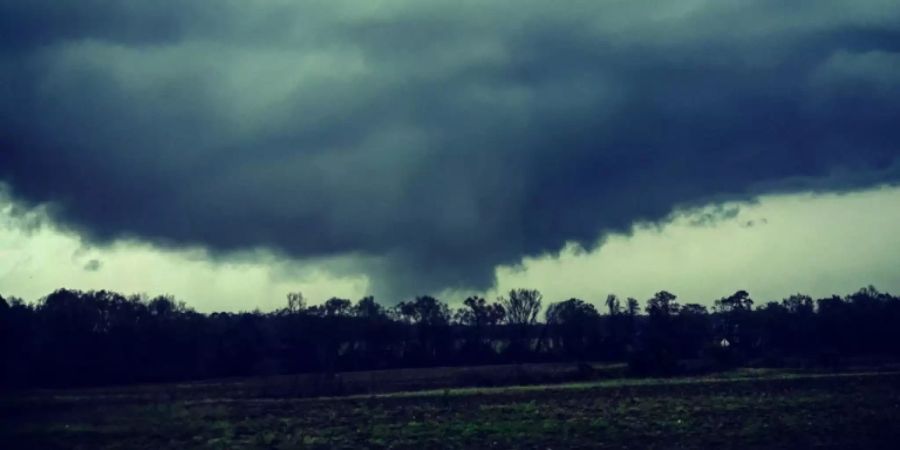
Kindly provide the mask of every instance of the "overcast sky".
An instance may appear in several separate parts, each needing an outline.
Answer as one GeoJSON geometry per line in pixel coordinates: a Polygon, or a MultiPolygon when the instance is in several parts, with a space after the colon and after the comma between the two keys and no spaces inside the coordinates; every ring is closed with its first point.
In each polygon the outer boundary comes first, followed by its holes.
{"type": "Polygon", "coordinates": [[[601,1],[416,1],[408,0],[246,1],[171,0],[116,2],[101,0],[0,0],[0,181],[4,186],[4,224],[0,236],[0,293],[35,298],[58,286],[174,293],[202,310],[273,308],[288,290],[303,290],[313,299],[374,293],[387,304],[417,293],[490,292],[523,285],[542,289],[550,297],[595,297],[611,292],[642,297],[663,288],[702,303],[742,287],[761,297],[851,290],[868,283],[897,290],[897,184],[900,173],[900,4],[894,0],[788,2],[767,0],[601,1]],[[39,217],[44,226],[22,225],[22,214],[39,217]]]}

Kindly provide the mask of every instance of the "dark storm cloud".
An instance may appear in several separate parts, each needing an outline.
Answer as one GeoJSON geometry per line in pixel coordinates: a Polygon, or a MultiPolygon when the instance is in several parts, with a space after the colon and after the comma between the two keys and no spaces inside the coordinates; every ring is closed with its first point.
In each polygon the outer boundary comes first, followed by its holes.
{"type": "Polygon", "coordinates": [[[689,218],[688,222],[691,226],[700,227],[710,227],[725,221],[733,219],[740,213],[740,208],[733,205],[729,206],[718,204],[704,210],[694,212],[689,218]]]}
{"type": "Polygon", "coordinates": [[[87,271],[88,272],[96,272],[102,269],[102,262],[99,260],[95,259],[91,259],[83,266],[83,270],[87,271]]]}
{"type": "Polygon", "coordinates": [[[576,2],[562,6],[537,1],[461,2],[198,2],[22,2],[0,1],[3,35],[0,65],[0,117],[3,121],[0,175],[21,202],[50,203],[55,219],[100,242],[130,236],[173,246],[199,243],[219,252],[265,246],[299,258],[341,255],[354,257],[384,292],[402,294],[456,287],[482,288],[492,284],[494,266],[559,249],[569,240],[589,246],[607,232],[628,230],[633,223],[664,220],[676,209],[715,201],[748,200],[761,193],[806,190],[844,190],[897,181],[900,104],[900,7],[895,1],[803,2],[697,0],[682,2],[576,2]]]}

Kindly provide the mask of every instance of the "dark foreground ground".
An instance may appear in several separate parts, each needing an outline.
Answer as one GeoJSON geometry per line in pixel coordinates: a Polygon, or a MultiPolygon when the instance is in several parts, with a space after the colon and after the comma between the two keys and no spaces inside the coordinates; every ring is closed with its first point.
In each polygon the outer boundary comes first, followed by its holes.
{"type": "Polygon", "coordinates": [[[612,380],[560,385],[495,388],[471,388],[316,399],[256,398],[245,395],[231,396],[219,389],[214,396],[149,394],[146,388],[107,390],[38,392],[8,396],[0,401],[0,447],[7,449],[100,448],[142,449],[175,448],[533,448],[538,449],[599,448],[900,448],[900,373],[794,374],[769,371],[742,371],[709,377],[660,380],[612,380]]]}

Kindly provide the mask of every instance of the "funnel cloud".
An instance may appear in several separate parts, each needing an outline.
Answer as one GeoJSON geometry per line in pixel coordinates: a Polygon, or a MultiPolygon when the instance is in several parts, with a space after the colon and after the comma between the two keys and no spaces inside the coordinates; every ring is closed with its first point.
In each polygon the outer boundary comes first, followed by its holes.
{"type": "Polygon", "coordinates": [[[718,203],[751,201],[764,194],[847,191],[897,183],[900,178],[900,3],[884,0],[795,2],[718,0],[574,2],[566,5],[535,1],[332,1],[294,2],[222,1],[214,8],[202,0],[129,2],[0,1],[0,180],[21,205],[46,207],[53,220],[96,244],[127,238],[175,248],[200,245],[215,254],[264,248],[297,260],[338,257],[355,260],[351,270],[368,274],[376,290],[392,297],[450,289],[487,289],[495,284],[495,267],[562,250],[571,242],[592,249],[611,233],[629,232],[635,223],[666,221],[676,210],[718,203]]]}

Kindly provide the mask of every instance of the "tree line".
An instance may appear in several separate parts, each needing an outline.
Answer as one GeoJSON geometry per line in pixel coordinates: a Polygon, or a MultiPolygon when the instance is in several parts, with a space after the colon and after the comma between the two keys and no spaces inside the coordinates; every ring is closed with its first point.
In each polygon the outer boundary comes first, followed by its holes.
{"type": "Polygon", "coordinates": [[[577,298],[546,304],[539,290],[516,289],[492,302],[474,295],[456,309],[431,296],[420,296],[388,308],[369,296],[355,302],[335,297],[319,305],[308,305],[301,293],[288,293],[285,307],[272,312],[200,313],[170,296],[124,295],[108,291],[58,290],[32,304],[17,298],[0,299],[0,382],[7,387],[100,385],[314,372],[328,376],[338,371],[415,367],[561,361],[627,361],[632,372],[639,374],[671,374],[697,367],[725,367],[742,364],[781,365],[800,360],[808,364],[836,365],[851,357],[900,358],[900,298],[870,286],[848,295],[815,299],[801,294],[759,305],[743,289],[715,301],[711,310],[698,303],[681,303],[674,294],[662,290],[644,302],[610,295],[598,306],[577,298]]]}

